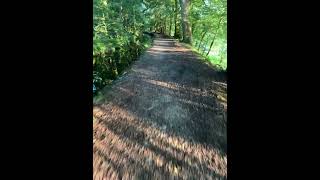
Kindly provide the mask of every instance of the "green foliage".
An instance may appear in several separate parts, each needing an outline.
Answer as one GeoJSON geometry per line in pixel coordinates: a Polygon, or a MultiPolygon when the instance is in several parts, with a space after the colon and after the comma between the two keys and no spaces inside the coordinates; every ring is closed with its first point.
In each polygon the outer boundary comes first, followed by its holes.
{"type": "MultiPolygon", "coordinates": [[[[196,48],[191,46],[191,45],[183,43],[181,43],[181,44],[190,49],[201,57],[202,61],[207,62],[205,63],[210,64],[221,70],[226,70],[227,68],[227,58],[223,56],[223,57],[216,55],[211,55],[211,54],[208,56],[203,55],[201,51],[200,51],[196,48]]],[[[226,57],[226,54],[220,52],[216,52],[220,55],[225,55],[226,57]]]]}
{"type": "Polygon", "coordinates": [[[205,56],[208,53],[207,59],[212,63],[220,66],[224,69],[228,68],[227,67],[227,0],[192,0],[192,6],[190,16],[193,27],[193,45],[197,50],[200,53],[205,56]],[[211,43],[212,45],[211,50],[210,47],[211,43]]]}
{"type": "MultiPolygon", "coordinates": [[[[220,64],[225,69],[227,66],[227,0],[191,0],[191,5],[188,19],[189,19],[192,31],[193,47],[196,48],[200,45],[200,49],[198,50],[204,57],[210,51],[206,59],[211,59],[211,63],[220,64]],[[213,61],[212,59],[218,59],[213,61]],[[211,43],[212,45],[210,50],[211,43]]],[[[175,0],[143,0],[146,18],[146,26],[154,31],[161,32],[171,36],[174,34],[174,30],[175,0]]],[[[178,0],[178,10],[176,23],[178,24],[178,37],[180,40],[182,34],[181,15],[181,5],[178,0]]]]}
{"type": "Polygon", "coordinates": [[[142,1],[122,0],[94,0],[93,3],[93,76],[93,82],[99,90],[110,81],[116,79],[119,74],[129,65],[138,58],[139,54],[147,47],[146,44],[150,43],[150,38],[141,33],[146,29],[144,22],[147,20],[143,13],[143,6],[142,1]]]}
{"type": "MultiPolygon", "coordinates": [[[[182,34],[182,27],[181,12],[183,9],[179,0],[93,0],[93,7],[93,81],[97,88],[100,89],[113,80],[127,68],[132,62],[136,60],[143,50],[149,47],[151,41],[150,37],[143,34],[144,31],[163,33],[180,39],[182,34]]],[[[214,64],[220,64],[223,68],[227,68],[227,0],[191,0],[190,10],[187,14],[187,19],[190,23],[192,35],[192,46],[196,49],[204,56],[208,53],[207,59],[214,64]]]]}

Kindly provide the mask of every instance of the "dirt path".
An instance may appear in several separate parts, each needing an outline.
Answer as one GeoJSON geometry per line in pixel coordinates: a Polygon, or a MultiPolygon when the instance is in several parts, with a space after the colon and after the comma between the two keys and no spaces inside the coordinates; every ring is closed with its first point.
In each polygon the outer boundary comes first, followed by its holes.
{"type": "Polygon", "coordinates": [[[227,136],[226,128],[227,122],[226,77],[200,61],[197,56],[171,39],[159,38],[154,40],[154,46],[150,49],[133,65],[131,70],[117,82],[104,94],[105,102],[94,105],[94,121],[93,158],[94,180],[121,179],[148,179],[152,180],[161,179],[227,179],[227,136]]]}

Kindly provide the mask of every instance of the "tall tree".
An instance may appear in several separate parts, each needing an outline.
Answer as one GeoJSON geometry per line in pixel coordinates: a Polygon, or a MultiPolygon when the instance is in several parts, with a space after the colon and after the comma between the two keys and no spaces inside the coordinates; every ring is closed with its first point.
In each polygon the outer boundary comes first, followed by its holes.
{"type": "Polygon", "coordinates": [[[178,2],[177,1],[179,0],[174,0],[175,2],[175,10],[174,14],[175,12],[174,17],[174,27],[175,25],[174,32],[174,36],[175,38],[179,38],[178,26],[177,23],[178,9],[178,2]]]}
{"type": "Polygon", "coordinates": [[[206,56],[208,56],[210,52],[214,42],[215,42],[216,37],[218,33],[218,31],[220,27],[220,26],[223,16],[221,16],[219,20],[218,24],[216,28],[216,31],[213,38],[211,43],[210,46],[209,50],[207,52],[206,56]]]}
{"type": "Polygon", "coordinates": [[[183,42],[191,44],[192,42],[192,33],[191,26],[189,20],[189,15],[191,0],[180,0],[181,12],[181,19],[183,38],[182,40],[183,42]]]}
{"type": "Polygon", "coordinates": [[[204,38],[207,33],[207,31],[205,29],[204,32],[203,32],[199,43],[198,50],[200,50],[201,45],[204,38]]]}

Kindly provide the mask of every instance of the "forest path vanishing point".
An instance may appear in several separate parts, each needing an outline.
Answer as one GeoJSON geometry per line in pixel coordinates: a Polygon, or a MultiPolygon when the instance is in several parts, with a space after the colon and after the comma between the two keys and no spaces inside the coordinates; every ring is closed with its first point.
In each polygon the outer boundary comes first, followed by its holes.
{"type": "Polygon", "coordinates": [[[138,60],[134,62],[130,70],[118,80],[107,90],[103,91],[104,100],[98,103],[94,103],[93,110],[93,176],[93,180],[122,179],[148,179],[152,180],[161,179],[167,180],[172,179],[227,179],[227,78],[225,74],[218,71],[203,62],[197,55],[174,40],[168,38],[158,37],[154,40],[152,48],[148,49],[138,60]]]}

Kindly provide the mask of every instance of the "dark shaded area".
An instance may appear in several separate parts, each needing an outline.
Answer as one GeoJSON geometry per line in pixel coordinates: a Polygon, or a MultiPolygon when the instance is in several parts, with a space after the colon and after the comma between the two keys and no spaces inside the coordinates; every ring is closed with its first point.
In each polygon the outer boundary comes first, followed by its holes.
{"type": "Polygon", "coordinates": [[[155,36],[155,33],[151,32],[143,32],[143,34],[150,36],[152,38],[156,37],[155,36]]]}

